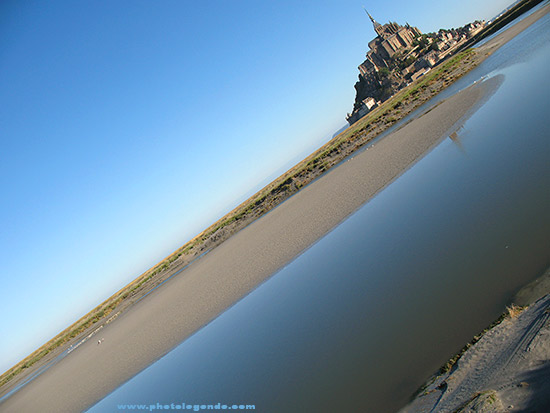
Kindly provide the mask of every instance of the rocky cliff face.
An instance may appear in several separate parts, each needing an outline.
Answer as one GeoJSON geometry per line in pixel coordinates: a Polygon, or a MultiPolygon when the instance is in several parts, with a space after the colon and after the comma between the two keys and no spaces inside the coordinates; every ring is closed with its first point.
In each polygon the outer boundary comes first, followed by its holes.
{"type": "Polygon", "coordinates": [[[378,101],[384,101],[394,94],[399,88],[401,82],[394,73],[383,71],[379,71],[368,77],[359,76],[359,80],[355,83],[354,87],[356,91],[356,96],[354,106],[354,111],[358,111],[362,104],[363,100],[371,97],[378,101]]]}

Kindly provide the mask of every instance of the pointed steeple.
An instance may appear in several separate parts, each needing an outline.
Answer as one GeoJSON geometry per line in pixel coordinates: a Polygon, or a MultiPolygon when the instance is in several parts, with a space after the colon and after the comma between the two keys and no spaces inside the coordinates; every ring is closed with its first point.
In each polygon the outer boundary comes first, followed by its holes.
{"type": "Polygon", "coordinates": [[[369,17],[375,27],[380,25],[370,14],[366,9],[365,7],[364,9],[366,13],[369,17]]]}
{"type": "Polygon", "coordinates": [[[381,24],[376,21],[364,7],[364,9],[365,11],[369,17],[373,24],[375,32],[378,34],[381,34],[378,32],[378,28],[381,27],[381,24]]]}

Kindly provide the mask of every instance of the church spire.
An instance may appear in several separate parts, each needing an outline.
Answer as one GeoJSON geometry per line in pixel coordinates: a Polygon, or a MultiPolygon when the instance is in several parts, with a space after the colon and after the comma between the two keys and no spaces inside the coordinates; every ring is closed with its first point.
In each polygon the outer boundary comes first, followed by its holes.
{"type": "Polygon", "coordinates": [[[382,25],[376,21],[364,7],[364,9],[365,11],[369,17],[373,24],[375,30],[377,34],[379,34],[377,29],[382,25]]]}

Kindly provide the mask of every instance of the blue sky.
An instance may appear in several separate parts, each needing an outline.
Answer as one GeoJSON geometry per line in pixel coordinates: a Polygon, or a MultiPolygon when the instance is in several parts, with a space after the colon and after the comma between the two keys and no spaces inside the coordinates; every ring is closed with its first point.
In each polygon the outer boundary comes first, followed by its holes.
{"type": "Polygon", "coordinates": [[[382,24],[390,20],[415,25],[423,32],[460,26],[476,19],[490,19],[512,0],[474,1],[299,1],[6,1],[0,3],[0,180],[2,201],[0,205],[1,303],[0,337],[10,337],[0,342],[0,372],[8,368],[182,244],[324,142],[345,123],[345,116],[352,108],[355,94],[353,86],[369,42],[375,35],[363,6],[382,24]]]}

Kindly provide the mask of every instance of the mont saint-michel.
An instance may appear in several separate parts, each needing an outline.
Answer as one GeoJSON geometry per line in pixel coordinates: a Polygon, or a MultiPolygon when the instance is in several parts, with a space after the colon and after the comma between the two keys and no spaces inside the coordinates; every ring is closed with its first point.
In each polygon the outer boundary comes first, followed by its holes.
{"type": "MultiPolygon", "coordinates": [[[[475,34],[484,22],[429,34],[405,22],[381,24],[374,19],[395,12],[395,2],[380,3],[370,20],[360,8],[333,1],[326,22],[341,22],[330,32],[315,19],[314,40],[322,32],[329,40],[345,31],[346,36],[333,43],[337,54],[347,45],[345,67],[334,85],[325,73],[311,84],[320,92],[335,85],[339,97],[348,93],[359,62],[356,117],[363,116],[295,164],[187,242],[92,309],[0,376],[0,412],[69,412],[247,410],[262,412],[360,412],[529,411],[550,411],[550,209],[548,148],[550,95],[547,68],[550,61],[550,4],[547,0],[532,10],[538,0],[523,0],[475,34]],[[376,33],[367,50],[357,32],[349,33],[351,17],[360,31],[373,24],[376,33]],[[333,13],[342,8],[353,8],[336,20],[333,13]]],[[[258,128],[206,111],[208,122],[181,147],[173,140],[151,140],[137,170],[136,190],[150,184],[161,188],[163,197],[142,196],[151,211],[176,200],[169,196],[188,191],[195,184],[214,194],[206,175],[213,174],[228,186],[237,152],[245,153],[244,176],[256,179],[249,149],[228,138],[226,119],[286,152],[293,149],[267,134],[284,118],[269,104],[258,128]],[[188,177],[176,172],[160,154],[177,152],[181,163],[191,158],[190,146],[200,141],[208,142],[208,154],[188,177]],[[219,148],[206,138],[220,125],[219,148]],[[167,170],[164,175],[147,175],[145,167],[167,170]],[[176,175],[173,186],[161,180],[176,175]]],[[[158,20],[162,42],[151,42],[152,50],[164,45],[166,22],[171,21],[176,29],[163,53],[173,56],[179,41],[188,40],[195,48],[201,33],[225,47],[208,12],[201,16],[186,9],[188,21],[197,20],[196,32],[182,32],[182,14],[170,9],[158,20]]],[[[280,33],[266,25],[265,9],[251,15],[242,7],[228,20],[231,3],[218,16],[225,25],[220,35],[244,22],[253,23],[254,34],[270,36],[280,46],[280,33]]],[[[38,272],[35,285],[21,285],[20,303],[6,301],[5,322],[40,298],[50,278],[38,272]]],[[[35,261],[43,267],[45,258],[77,275],[69,263],[24,249],[15,272],[4,269],[4,289],[35,261]]],[[[134,157],[131,146],[144,144],[140,135],[129,134],[128,146],[115,139],[99,149],[106,152],[117,148],[117,169],[134,157]]],[[[77,232],[70,232],[71,249],[84,264],[110,236],[104,234],[86,248],[77,232]]],[[[412,2],[406,19],[424,29],[422,17],[443,28],[442,18],[412,2]]],[[[95,148],[91,140],[78,151],[62,152],[57,163],[37,152],[65,175],[78,171],[61,163],[95,148]]],[[[151,7],[120,46],[140,46],[134,36],[147,28],[151,7]]],[[[172,63],[157,75],[168,75],[170,88],[189,75],[172,63]]],[[[294,49],[304,63],[304,76],[311,76],[310,40],[294,49]]],[[[107,115],[89,118],[107,123],[120,117],[116,100],[105,99],[107,115]]],[[[332,130],[340,125],[351,102],[350,97],[331,112],[332,130]]],[[[101,267],[75,286],[87,293],[100,283],[101,267]]],[[[292,106],[293,94],[280,93],[286,110],[303,120],[303,105],[292,106]]],[[[48,323],[39,313],[33,326],[19,322],[2,336],[12,342],[14,328],[33,329],[48,323]]],[[[36,159],[23,150],[41,142],[26,140],[21,149],[21,174],[36,159]]],[[[231,80],[228,71],[205,102],[223,103],[221,83],[231,80]]],[[[157,61],[146,58],[143,77],[133,74],[137,92],[157,61]]],[[[299,1],[291,16],[301,29],[308,17],[299,1]]],[[[480,2],[462,19],[456,25],[484,17],[480,2]]],[[[60,56],[39,42],[36,63],[52,53],[50,63],[60,56]]],[[[314,110],[306,129],[322,131],[320,112],[314,110]]],[[[319,40],[323,61],[343,61],[319,40]]],[[[238,35],[234,43],[247,59],[255,56],[238,35]]],[[[41,128],[48,99],[34,117],[27,118],[41,128]]],[[[127,4],[113,29],[126,31],[127,4]]],[[[261,103],[270,95],[247,77],[261,103]]],[[[176,100],[164,108],[182,124],[176,100]]],[[[90,217],[86,214],[69,215],[71,226],[90,217]]],[[[66,292],[55,296],[75,305],[80,301],[66,292]]],[[[97,163],[90,171],[117,180],[97,163]]],[[[127,197],[121,213],[140,208],[127,197]]],[[[304,137],[298,129],[289,142],[297,147],[304,137]]],[[[289,11],[277,9],[276,30],[289,11]]],[[[66,129],[67,116],[48,119],[66,129]]],[[[80,66],[89,76],[93,54],[80,66]]],[[[126,230],[116,220],[107,220],[115,232],[126,230]]],[[[73,182],[87,192],[90,181],[79,179],[73,182]]],[[[217,63],[230,54],[208,53],[217,63]]],[[[37,66],[31,66],[23,83],[31,81],[37,66]]],[[[447,0],[442,10],[465,5],[447,0]]],[[[28,217],[33,227],[48,216],[28,217]]],[[[40,197],[51,188],[32,185],[40,197]]],[[[142,226],[130,235],[150,237],[142,226]]],[[[209,205],[199,198],[192,208],[204,209],[209,205]]],[[[246,120],[253,120],[248,111],[236,104],[246,120]]],[[[111,209],[108,197],[95,206],[111,209]]],[[[59,51],[71,37],[59,36],[59,51]]],[[[261,38],[259,51],[272,53],[261,38]]],[[[64,4],[58,22],[68,20],[64,4]]],[[[145,250],[131,250],[132,261],[145,250]]],[[[149,100],[140,115],[150,115],[149,100]]],[[[293,60],[279,62],[297,70],[293,60]]],[[[22,94],[23,109],[32,107],[22,94]]],[[[51,203],[41,202],[40,209],[49,210],[51,203]]],[[[162,226],[168,236],[175,225],[162,226]]],[[[62,88],[63,77],[50,88],[62,88]]],[[[296,47],[295,34],[286,43],[296,47]]],[[[184,63],[196,63],[186,54],[184,63]]],[[[89,110],[100,100],[91,99],[89,110]]]]}
{"type": "Polygon", "coordinates": [[[407,22],[404,27],[393,21],[383,25],[378,22],[367,12],[377,36],[368,43],[369,50],[366,55],[365,61],[359,65],[359,79],[355,85],[356,97],[353,110],[346,118],[350,125],[364,116],[371,110],[403,88],[427,73],[435,66],[457,51],[466,41],[482,30],[487,24],[483,21],[476,21],[457,29],[441,29],[436,33],[423,34],[417,27],[410,26],[407,22]]]}

